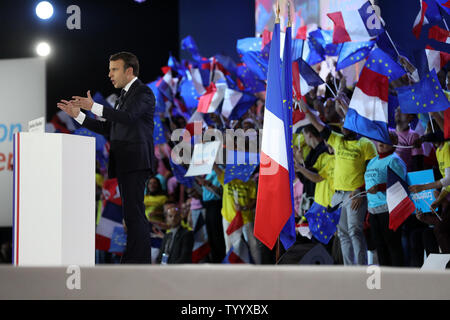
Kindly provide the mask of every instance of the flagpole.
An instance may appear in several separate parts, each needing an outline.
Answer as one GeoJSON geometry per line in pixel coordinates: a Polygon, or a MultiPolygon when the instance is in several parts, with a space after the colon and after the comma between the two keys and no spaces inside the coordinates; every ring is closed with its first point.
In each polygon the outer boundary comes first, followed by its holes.
{"type": "Polygon", "coordinates": [[[428,112],[428,114],[430,119],[431,127],[434,134],[435,132],[434,126],[433,122],[432,117],[430,112],[428,112]]]}
{"type": "Polygon", "coordinates": [[[445,26],[447,30],[448,32],[449,30],[449,28],[445,19],[445,17],[443,17],[443,21],[445,26]]]}
{"type": "MultiPolygon", "coordinates": [[[[279,258],[280,246],[280,236],[279,234],[277,238],[276,249],[276,257],[275,263],[277,263],[279,258]]],[[[279,24],[280,22],[280,16],[279,18],[280,13],[280,9],[279,0],[277,1],[276,16],[275,24],[279,24]]]]}

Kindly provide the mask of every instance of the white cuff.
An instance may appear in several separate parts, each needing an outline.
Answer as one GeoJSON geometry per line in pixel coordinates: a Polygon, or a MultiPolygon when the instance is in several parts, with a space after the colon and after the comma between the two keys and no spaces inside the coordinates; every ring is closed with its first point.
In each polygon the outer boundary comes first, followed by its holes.
{"type": "Polygon", "coordinates": [[[86,115],[82,112],[80,111],[79,115],[75,118],[74,119],[81,125],[82,125],[86,117],[86,115]]]}
{"type": "Polygon", "coordinates": [[[98,116],[102,117],[103,115],[103,106],[99,104],[94,102],[94,103],[91,110],[92,112],[93,113],[98,116]]]}

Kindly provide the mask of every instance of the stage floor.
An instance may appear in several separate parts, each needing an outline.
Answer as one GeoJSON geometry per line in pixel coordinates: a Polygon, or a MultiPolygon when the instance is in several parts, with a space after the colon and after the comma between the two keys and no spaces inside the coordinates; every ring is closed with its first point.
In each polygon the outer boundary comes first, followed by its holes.
{"type": "Polygon", "coordinates": [[[202,264],[200,265],[142,266],[132,265],[126,266],[118,265],[74,268],[60,267],[22,267],[4,266],[0,267],[0,299],[140,299],[185,300],[264,300],[337,299],[450,299],[450,271],[429,271],[407,268],[349,267],[339,266],[291,266],[222,265],[202,264]]]}

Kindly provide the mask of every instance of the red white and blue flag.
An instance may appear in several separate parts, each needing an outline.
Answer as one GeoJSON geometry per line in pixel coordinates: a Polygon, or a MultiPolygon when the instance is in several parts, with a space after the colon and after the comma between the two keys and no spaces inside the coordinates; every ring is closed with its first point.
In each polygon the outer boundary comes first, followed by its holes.
{"type": "Polygon", "coordinates": [[[117,226],[119,228],[123,227],[122,221],[123,217],[122,211],[122,207],[115,204],[111,202],[107,201],[96,229],[96,235],[95,239],[96,243],[96,249],[98,250],[109,251],[111,244],[111,240],[113,236],[114,230],[117,226]]]}
{"type": "Polygon", "coordinates": [[[211,250],[210,245],[208,241],[208,237],[207,233],[205,220],[206,210],[202,209],[203,210],[192,210],[192,220],[194,228],[194,243],[192,253],[192,263],[198,263],[206,258],[211,250]]]}
{"type": "MultiPolygon", "coordinates": [[[[289,130],[292,136],[292,103],[287,103],[282,82],[282,67],[280,59],[280,26],[277,22],[274,27],[273,37],[270,49],[266,101],[266,108],[264,114],[264,123],[260,162],[259,182],[254,230],[255,237],[272,250],[278,237],[293,215],[293,208],[292,185],[290,169],[293,158],[289,157],[288,153],[293,141],[289,138],[289,130]]],[[[287,244],[283,243],[286,249],[292,244],[289,240],[287,244]]],[[[292,74],[290,74],[290,85],[292,91],[292,74]]],[[[295,242],[295,222],[293,226],[295,242]]],[[[292,92],[290,98],[292,101],[292,92]]],[[[287,35],[291,34],[287,31],[287,35]]],[[[290,45],[288,50],[290,53],[290,45]]]]}
{"type": "Polygon", "coordinates": [[[364,67],[361,73],[360,78],[355,89],[345,118],[344,127],[345,128],[358,133],[364,136],[387,144],[391,144],[388,132],[388,102],[389,82],[388,77],[372,70],[366,67],[364,67]]]}
{"type": "Polygon", "coordinates": [[[368,1],[363,4],[359,10],[345,11],[340,11],[327,14],[327,16],[334,22],[333,43],[340,43],[352,41],[367,41],[371,40],[385,31],[380,20],[370,2],[368,1]]]}
{"type": "Polygon", "coordinates": [[[430,24],[429,23],[426,14],[428,8],[428,4],[425,1],[421,0],[420,3],[420,10],[414,22],[413,29],[412,31],[418,40],[420,37],[421,31],[424,25],[430,24]]]}
{"type": "Polygon", "coordinates": [[[223,263],[253,263],[251,256],[249,248],[243,236],[243,218],[241,212],[237,211],[235,216],[228,227],[226,233],[229,238],[231,245],[230,249],[224,259],[223,263]]]}
{"type": "Polygon", "coordinates": [[[413,202],[409,197],[409,192],[407,183],[392,170],[388,166],[387,171],[387,187],[386,196],[389,213],[389,228],[396,231],[401,224],[416,210],[415,206],[413,202]]]}
{"type": "Polygon", "coordinates": [[[445,52],[438,51],[429,49],[425,49],[426,54],[429,68],[429,72],[430,71],[434,69],[437,73],[445,66],[450,62],[450,54],[445,52]]]}

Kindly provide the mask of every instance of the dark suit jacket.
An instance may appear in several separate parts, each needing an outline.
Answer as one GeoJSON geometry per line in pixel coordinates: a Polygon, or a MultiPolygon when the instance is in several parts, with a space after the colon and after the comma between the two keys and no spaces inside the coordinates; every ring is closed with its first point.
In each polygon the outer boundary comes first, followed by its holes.
{"type": "MultiPolygon", "coordinates": [[[[168,264],[192,263],[192,252],[193,248],[194,240],[193,232],[183,228],[181,225],[176,233],[169,253],[168,264]]],[[[157,258],[157,263],[161,263],[162,257],[169,235],[167,232],[164,236],[159,254],[157,258]]]]}
{"type": "Polygon", "coordinates": [[[156,162],[154,151],[153,136],[155,101],[154,94],[150,88],[137,79],[131,86],[117,110],[106,106],[103,109],[103,117],[106,121],[95,120],[87,117],[83,122],[83,126],[90,130],[94,131],[103,135],[110,140],[110,150],[108,172],[109,179],[125,173],[141,170],[155,170],[156,162]]]}

